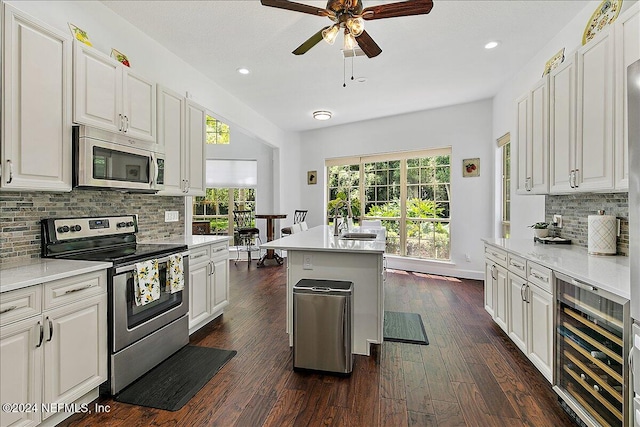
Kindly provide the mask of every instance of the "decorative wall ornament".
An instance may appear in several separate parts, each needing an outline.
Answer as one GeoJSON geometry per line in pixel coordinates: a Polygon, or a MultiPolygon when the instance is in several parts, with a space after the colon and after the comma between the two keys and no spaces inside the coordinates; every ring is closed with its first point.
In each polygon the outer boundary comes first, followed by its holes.
{"type": "Polygon", "coordinates": [[[119,62],[128,67],[130,67],[130,64],[126,55],[122,53],[114,48],[112,48],[110,56],[115,59],[119,62]]]}
{"type": "Polygon", "coordinates": [[[317,171],[313,170],[315,171],[308,171],[307,174],[307,184],[309,185],[313,185],[317,184],[317,171]]]}
{"type": "Polygon", "coordinates": [[[596,9],[587,23],[583,34],[582,45],[584,45],[592,39],[602,30],[608,25],[614,22],[619,14],[622,7],[622,0],[603,0],[596,9]]]}
{"type": "Polygon", "coordinates": [[[476,177],[480,175],[480,158],[473,158],[469,159],[463,159],[463,177],[476,177]]]}
{"type": "Polygon", "coordinates": [[[564,61],[564,54],[565,48],[563,48],[559,51],[551,58],[546,62],[545,68],[542,75],[543,76],[550,73],[550,71],[554,69],[560,64],[564,61]]]}
{"type": "Polygon", "coordinates": [[[79,41],[89,46],[92,46],[92,43],[90,41],[86,32],[80,28],[71,23],[68,23],[70,29],[73,37],[79,41]]]}

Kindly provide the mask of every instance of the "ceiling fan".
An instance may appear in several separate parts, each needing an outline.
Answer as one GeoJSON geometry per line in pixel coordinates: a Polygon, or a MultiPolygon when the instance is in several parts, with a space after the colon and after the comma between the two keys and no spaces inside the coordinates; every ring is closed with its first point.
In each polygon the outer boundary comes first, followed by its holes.
{"type": "Polygon", "coordinates": [[[292,52],[295,56],[304,54],[323,39],[332,45],[342,27],[344,31],[344,50],[353,50],[357,44],[364,53],[370,58],[378,55],[383,51],[364,29],[364,20],[370,20],[406,16],[430,13],[433,6],[432,0],[409,0],[364,8],[361,0],[328,0],[326,8],[324,9],[313,6],[286,0],[261,0],[262,5],[272,7],[290,10],[330,18],[335,24],[323,28],[308,39],[292,52]]]}

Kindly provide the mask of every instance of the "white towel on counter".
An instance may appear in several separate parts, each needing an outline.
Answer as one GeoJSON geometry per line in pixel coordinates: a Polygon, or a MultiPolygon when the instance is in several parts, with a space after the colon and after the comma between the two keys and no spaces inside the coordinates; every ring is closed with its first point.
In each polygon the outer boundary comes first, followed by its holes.
{"type": "Polygon", "coordinates": [[[135,302],[137,306],[143,306],[160,298],[160,288],[158,262],[156,258],[152,260],[144,261],[135,264],[134,276],[135,302]]]}
{"type": "Polygon", "coordinates": [[[175,255],[171,255],[167,263],[166,284],[166,292],[173,293],[181,291],[184,289],[184,277],[183,258],[182,254],[177,254],[175,255]]]}

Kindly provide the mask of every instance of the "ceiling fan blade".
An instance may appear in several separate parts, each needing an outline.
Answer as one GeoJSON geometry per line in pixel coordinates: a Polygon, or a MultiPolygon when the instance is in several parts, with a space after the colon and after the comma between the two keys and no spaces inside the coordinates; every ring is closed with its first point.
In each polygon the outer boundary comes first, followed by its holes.
{"type": "Polygon", "coordinates": [[[428,14],[431,10],[433,6],[433,0],[407,0],[405,1],[375,6],[365,8],[362,12],[362,18],[368,20],[388,18],[406,16],[424,14],[428,14]]]}
{"type": "Polygon", "coordinates": [[[301,55],[305,53],[313,47],[322,40],[323,40],[322,33],[325,29],[329,28],[329,25],[316,33],[304,42],[298,47],[292,53],[296,55],[301,55]]]}
{"type": "Polygon", "coordinates": [[[286,0],[261,0],[261,5],[277,8],[289,10],[320,16],[330,16],[333,14],[328,10],[304,4],[293,2],[286,0]]]}
{"type": "Polygon", "coordinates": [[[363,31],[356,39],[359,46],[366,55],[370,58],[374,57],[380,54],[382,50],[366,31],[363,31]]]}

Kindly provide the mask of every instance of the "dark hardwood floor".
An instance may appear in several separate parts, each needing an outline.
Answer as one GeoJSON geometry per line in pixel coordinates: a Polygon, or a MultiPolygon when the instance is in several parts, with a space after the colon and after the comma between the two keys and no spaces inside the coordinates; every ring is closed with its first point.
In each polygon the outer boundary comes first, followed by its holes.
{"type": "Polygon", "coordinates": [[[225,314],[191,336],[190,344],[236,350],[238,354],[179,411],[172,412],[123,404],[103,396],[97,401],[110,407],[109,413],[74,416],[61,425],[68,426],[102,425],[107,426],[306,426],[310,425],[359,426],[572,426],[572,422],[560,407],[550,385],[483,309],[483,282],[389,270],[385,292],[386,310],[420,313],[430,341],[428,346],[387,342],[375,347],[373,357],[356,356],[353,373],[348,377],[293,372],[291,352],[285,330],[285,300],[286,266],[247,269],[243,262],[236,267],[230,263],[230,303],[225,314]]]}

